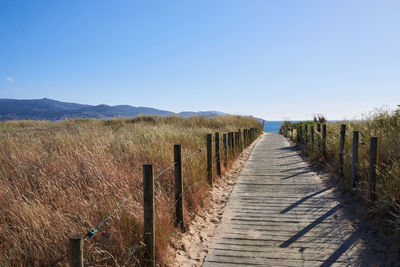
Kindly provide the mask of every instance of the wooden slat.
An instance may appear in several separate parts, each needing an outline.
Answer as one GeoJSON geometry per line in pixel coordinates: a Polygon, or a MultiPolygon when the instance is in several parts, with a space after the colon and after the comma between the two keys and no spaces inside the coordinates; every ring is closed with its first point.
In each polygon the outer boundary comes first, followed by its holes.
{"type": "Polygon", "coordinates": [[[356,230],[346,214],[340,198],[334,192],[332,188],[326,187],[317,174],[313,172],[298,154],[292,149],[287,141],[283,136],[276,134],[265,134],[254,149],[245,167],[242,172],[226,206],[220,228],[213,241],[203,266],[339,266],[380,265],[385,259],[385,254],[379,252],[379,246],[367,250],[363,239],[364,231],[356,230]]]}

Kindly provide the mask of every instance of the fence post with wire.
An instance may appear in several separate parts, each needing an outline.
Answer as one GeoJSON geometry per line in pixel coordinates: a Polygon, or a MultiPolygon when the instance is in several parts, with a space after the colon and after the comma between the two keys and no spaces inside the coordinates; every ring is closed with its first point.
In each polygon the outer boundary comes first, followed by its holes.
{"type": "Polygon", "coordinates": [[[215,155],[216,171],[218,176],[221,177],[221,172],[220,155],[220,146],[219,134],[217,131],[215,134],[215,155]]]}
{"type": "Polygon", "coordinates": [[[213,184],[212,169],[212,136],[211,134],[207,134],[207,180],[210,186],[214,185],[213,184]]]}
{"type": "Polygon", "coordinates": [[[236,154],[239,154],[240,150],[239,149],[239,134],[236,130],[235,135],[235,145],[236,151],[235,149],[236,154]]]}
{"type": "Polygon", "coordinates": [[[242,140],[241,129],[239,129],[238,132],[239,143],[240,151],[243,151],[243,144],[242,140]]]}
{"type": "Polygon", "coordinates": [[[243,131],[244,147],[247,147],[247,139],[246,141],[247,133],[247,129],[244,129],[243,131]]]}
{"type": "Polygon", "coordinates": [[[79,235],[75,235],[69,238],[68,254],[69,256],[69,263],[70,267],[83,267],[83,246],[82,237],[79,235]]]}
{"type": "Polygon", "coordinates": [[[224,156],[224,166],[226,169],[227,165],[227,160],[228,162],[227,156],[228,152],[227,154],[227,134],[224,133],[223,136],[223,140],[224,156]]]}
{"type": "Polygon", "coordinates": [[[232,144],[231,142],[232,146],[232,155],[234,158],[236,154],[235,151],[235,144],[236,146],[234,138],[234,133],[232,132],[230,132],[231,136],[231,140],[232,144]]]}
{"type": "Polygon", "coordinates": [[[227,145],[228,145],[229,154],[229,158],[232,158],[232,147],[231,142],[232,144],[231,135],[228,131],[227,135],[228,141],[227,145]]]}
{"type": "Polygon", "coordinates": [[[239,153],[242,152],[241,136],[241,131],[242,130],[238,129],[238,149],[239,153]]]}
{"type": "Polygon", "coordinates": [[[149,267],[155,267],[155,236],[154,213],[154,186],[153,169],[153,165],[148,164],[143,166],[143,184],[144,206],[144,229],[145,261],[145,265],[149,267]]]}
{"type": "Polygon", "coordinates": [[[176,205],[175,220],[175,224],[181,228],[183,230],[185,229],[184,222],[184,217],[183,196],[183,189],[182,168],[181,146],[182,145],[176,144],[174,146],[174,162],[175,170],[174,168],[175,184],[175,197],[176,205]]]}
{"type": "MultiPolygon", "coordinates": [[[[182,160],[189,158],[203,151],[202,148],[186,157],[182,157],[182,148],[180,144],[174,144],[174,162],[154,176],[153,171],[153,165],[149,164],[143,165],[143,239],[129,249],[126,260],[121,266],[125,266],[139,249],[143,249],[143,266],[149,266],[154,267],[156,263],[155,254],[155,205],[154,200],[155,196],[154,185],[154,181],[173,167],[174,167],[175,193],[174,203],[165,211],[169,211],[175,207],[175,226],[179,227],[182,231],[185,231],[184,214],[184,195],[197,185],[205,180],[201,178],[194,182],[184,191],[182,171],[182,160]]],[[[93,237],[105,223],[113,217],[116,212],[133,196],[129,195],[105,218],[95,227],[89,230],[85,237],[78,235],[72,236],[69,240],[68,249],[64,255],[57,259],[51,266],[55,266],[64,259],[68,259],[70,266],[75,267],[83,267],[83,246],[84,242],[93,237]]],[[[236,155],[240,153],[254,141],[257,133],[255,128],[243,129],[243,136],[240,131],[224,133],[223,138],[224,166],[227,167],[229,161],[234,159],[236,155]]],[[[213,159],[212,134],[207,134],[207,153],[206,157],[207,161],[207,182],[211,187],[213,184],[213,159]]],[[[216,166],[217,174],[221,175],[220,133],[215,133],[215,148],[216,166]]]]}
{"type": "Polygon", "coordinates": [[[327,158],[326,149],[326,144],[327,138],[326,140],[327,136],[326,138],[327,133],[326,128],[326,124],[323,124],[322,127],[322,155],[325,160],[327,158]]]}

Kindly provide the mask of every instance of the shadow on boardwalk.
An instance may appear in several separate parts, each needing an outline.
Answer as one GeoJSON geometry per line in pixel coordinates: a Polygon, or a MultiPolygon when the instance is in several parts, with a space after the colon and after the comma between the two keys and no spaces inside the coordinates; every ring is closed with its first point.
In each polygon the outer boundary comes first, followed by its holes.
{"type": "MultiPolygon", "coordinates": [[[[332,175],[328,174],[326,170],[312,167],[308,163],[306,167],[290,169],[298,172],[281,179],[286,179],[307,173],[312,172],[324,177],[324,181],[326,188],[308,195],[295,202],[284,209],[279,213],[284,214],[293,209],[300,206],[307,200],[330,190],[331,190],[339,204],[333,207],[280,245],[282,248],[287,247],[303,236],[313,228],[320,224],[326,219],[332,215],[336,219],[339,217],[335,214],[339,211],[342,211],[342,217],[346,218],[351,224],[353,231],[344,238],[340,245],[320,266],[331,266],[339,259],[345,255],[353,247],[359,243],[363,246],[358,249],[356,254],[346,255],[350,260],[352,266],[400,266],[398,247],[393,240],[379,229],[369,223],[367,216],[367,210],[359,198],[345,191],[338,182],[338,178],[332,175]]],[[[301,157],[305,157],[300,148],[288,146],[283,150],[297,152],[301,157]]],[[[284,164],[280,166],[288,166],[284,164]]]]}
{"type": "Polygon", "coordinates": [[[241,174],[225,210],[219,233],[214,240],[203,266],[347,266],[398,266],[398,253],[396,247],[381,233],[369,225],[363,205],[348,193],[342,193],[337,183],[320,170],[313,169],[299,155],[298,151],[289,144],[282,136],[275,134],[266,134],[256,147],[241,174]]]}

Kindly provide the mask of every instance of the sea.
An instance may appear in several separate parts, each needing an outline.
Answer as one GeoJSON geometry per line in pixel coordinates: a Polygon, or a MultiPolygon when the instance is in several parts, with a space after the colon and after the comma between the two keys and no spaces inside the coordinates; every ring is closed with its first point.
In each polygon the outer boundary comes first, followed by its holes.
{"type": "Polygon", "coordinates": [[[264,124],[264,131],[270,133],[278,133],[281,125],[284,122],[282,121],[265,121],[264,124]]]}

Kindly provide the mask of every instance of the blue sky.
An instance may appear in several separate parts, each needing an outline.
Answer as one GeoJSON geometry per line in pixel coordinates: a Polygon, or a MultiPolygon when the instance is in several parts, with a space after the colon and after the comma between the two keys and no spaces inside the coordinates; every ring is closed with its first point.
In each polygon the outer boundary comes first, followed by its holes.
{"type": "Polygon", "coordinates": [[[0,0],[0,98],[30,99],[47,97],[58,100],[90,104],[97,104],[146,106],[174,111],[193,110],[217,110],[231,113],[252,115],[271,120],[292,119],[310,119],[316,113],[322,113],[329,119],[352,118],[357,115],[384,106],[394,108],[400,101],[400,1],[361,1],[351,0],[321,1],[223,0],[203,1],[85,1],[34,1],[0,0]]]}

